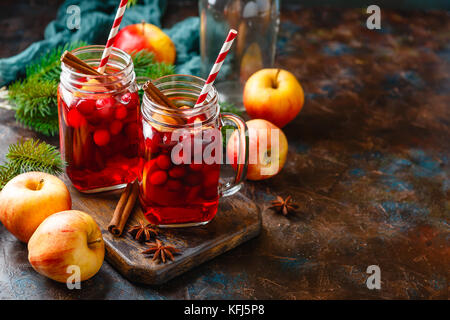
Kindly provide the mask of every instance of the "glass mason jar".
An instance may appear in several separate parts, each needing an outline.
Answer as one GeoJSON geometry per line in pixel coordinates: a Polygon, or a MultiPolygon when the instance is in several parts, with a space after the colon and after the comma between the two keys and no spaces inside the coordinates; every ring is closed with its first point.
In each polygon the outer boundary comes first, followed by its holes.
{"type": "Polygon", "coordinates": [[[152,83],[174,103],[177,109],[170,108],[156,103],[144,95],[141,111],[142,133],[140,152],[141,163],[138,178],[140,189],[140,202],[146,217],[150,223],[163,227],[186,227],[206,224],[214,218],[218,208],[219,197],[230,195],[238,191],[246,174],[248,154],[248,147],[246,141],[246,124],[240,117],[230,114],[220,113],[216,88],[211,89],[203,107],[192,108],[205,82],[203,79],[194,76],[182,75],[169,75],[156,80],[152,83]],[[235,177],[232,181],[223,184],[219,183],[221,165],[226,157],[223,148],[221,128],[225,125],[232,126],[238,130],[239,146],[235,177]]]}
{"type": "MultiPolygon", "coordinates": [[[[61,153],[67,164],[66,172],[75,188],[82,192],[90,193],[110,190],[120,188],[135,180],[137,176],[138,161],[139,115],[139,100],[133,63],[131,58],[128,54],[121,50],[113,48],[106,70],[105,75],[95,76],[82,74],[61,62],[62,69],[58,91],[58,103],[61,153]]],[[[72,51],[74,55],[94,67],[98,66],[105,46],[94,45],[79,48],[72,51]]]]}
{"type": "Polygon", "coordinates": [[[261,69],[272,67],[274,62],[276,49],[276,41],[279,28],[279,0],[199,0],[199,8],[201,21],[200,40],[200,46],[202,65],[202,76],[206,77],[211,69],[229,31],[232,28],[238,31],[237,37],[221,69],[220,78],[216,82],[217,89],[220,93],[220,100],[234,103],[238,106],[242,105],[242,90],[246,80],[255,72],[261,69]]]}

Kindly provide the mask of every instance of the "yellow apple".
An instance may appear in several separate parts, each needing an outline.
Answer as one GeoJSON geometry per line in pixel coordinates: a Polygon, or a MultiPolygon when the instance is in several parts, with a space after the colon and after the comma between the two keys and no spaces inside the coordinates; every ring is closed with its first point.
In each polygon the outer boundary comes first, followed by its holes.
{"type": "Polygon", "coordinates": [[[40,224],[49,216],[57,212],[71,209],[71,199],[69,191],[63,182],[58,178],[52,175],[41,172],[27,172],[19,175],[10,180],[5,186],[0,194],[0,220],[9,231],[18,239],[23,242],[27,243],[30,238],[40,224]]]}
{"type": "Polygon", "coordinates": [[[283,127],[295,118],[302,108],[304,103],[304,93],[302,87],[293,74],[285,70],[279,69],[262,69],[253,74],[247,81],[244,88],[243,99],[244,105],[249,116],[254,119],[264,119],[269,121],[281,128],[283,127]]]}
{"type": "Polygon", "coordinates": [[[81,211],[73,210],[69,210],[56,213],[49,217],[40,225],[31,238],[28,244],[28,259],[34,269],[41,274],[56,281],[65,283],[72,274],[72,270],[79,267],[80,274],[80,281],[87,280],[96,274],[100,269],[104,261],[105,247],[101,232],[97,224],[91,216],[81,211]],[[72,266],[73,269],[67,269],[72,266]]]}
{"type": "MultiPolygon", "coordinates": [[[[261,180],[270,178],[279,173],[285,164],[288,150],[288,143],[285,135],[282,130],[268,121],[261,119],[255,119],[246,122],[248,128],[249,142],[249,161],[247,175],[247,179],[252,180],[261,180]]],[[[231,136],[227,146],[227,156],[232,165],[236,168],[238,156],[239,140],[238,132],[236,130],[231,136]]]]}

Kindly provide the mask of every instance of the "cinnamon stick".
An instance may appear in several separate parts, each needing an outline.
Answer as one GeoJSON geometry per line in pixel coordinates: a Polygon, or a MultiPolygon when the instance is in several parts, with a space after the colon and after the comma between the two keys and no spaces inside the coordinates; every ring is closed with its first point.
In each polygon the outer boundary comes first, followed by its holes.
{"type": "Polygon", "coordinates": [[[150,99],[157,103],[165,106],[170,108],[177,109],[177,108],[170,99],[169,99],[149,80],[144,84],[143,89],[144,91],[150,99]]]}
{"type": "Polygon", "coordinates": [[[129,217],[131,212],[134,207],[138,194],[138,185],[137,180],[133,182],[128,184],[126,188],[123,192],[121,196],[114,212],[113,217],[108,227],[108,229],[113,235],[117,236],[121,235],[129,217]]]}
{"type": "Polygon", "coordinates": [[[66,50],[61,57],[61,62],[62,62],[68,65],[78,71],[85,74],[98,76],[103,74],[99,72],[91,66],[86,63],[68,51],[66,50]]]}

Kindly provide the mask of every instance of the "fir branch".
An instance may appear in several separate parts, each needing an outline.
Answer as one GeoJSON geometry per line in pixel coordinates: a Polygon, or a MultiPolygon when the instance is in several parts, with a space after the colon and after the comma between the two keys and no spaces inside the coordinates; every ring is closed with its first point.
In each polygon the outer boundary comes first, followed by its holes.
{"type": "Polygon", "coordinates": [[[155,79],[163,76],[175,73],[175,67],[169,64],[156,62],[153,53],[149,51],[145,50],[141,50],[137,52],[132,52],[131,55],[133,58],[134,69],[137,77],[146,77],[151,79],[155,79]]]}
{"type": "Polygon", "coordinates": [[[70,51],[76,48],[88,45],[86,44],[88,43],[80,41],[81,42],[76,42],[67,44],[63,46],[59,46],[48,52],[44,54],[29,65],[26,69],[26,78],[35,77],[40,80],[51,80],[59,82],[60,72],[61,74],[60,59],[62,53],[66,50],[70,51]]]}
{"type": "Polygon", "coordinates": [[[0,166],[0,189],[3,188],[6,183],[15,176],[19,174],[31,171],[39,171],[57,175],[63,172],[64,163],[58,150],[53,146],[38,140],[31,139],[29,140],[21,140],[16,144],[10,145],[6,157],[7,161],[4,165],[0,166]]]}
{"type": "Polygon", "coordinates": [[[233,103],[227,102],[219,102],[219,104],[221,112],[227,112],[235,114],[239,116],[241,116],[243,115],[243,111],[237,108],[233,103]]]}
{"type": "Polygon", "coordinates": [[[39,133],[41,133],[47,136],[54,136],[58,134],[59,126],[58,122],[58,118],[57,111],[55,115],[45,116],[36,116],[32,118],[28,116],[23,115],[23,113],[19,110],[17,110],[15,116],[16,120],[20,123],[26,127],[30,128],[39,133]]]}
{"type": "Polygon", "coordinates": [[[55,48],[44,54],[29,65],[26,69],[26,79],[17,81],[9,86],[9,100],[15,104],[16,115],[15,116],[17,121],[34,130],[45,135],[52,136],[58,133],[57,104],[57,88],[61,71],[60,62],[60,57],[65,50],[72,50],[75,48],[86,45],[86,42],[76,42],[55,48]]]}
{"type": "Polygon", "coordinates": [[[2,190],[4,186],[5,186],[7,182],[20,173],[16,171],[17,169],[13,167],[8,163],[5,164],[0,166],[0,190],[2,190]]]}
{"type": "Polygon", "coordinates": [[[9,87],[9,97],[15,104],[14,108],[16,112],[15,116],[17,121],[28,127],[36,131],[49,136],[57,134],[58,130],[57,90],[58,82],[49,80],[38,80],[31,78],[22,81],[18,81],[9,87]]]}
{"type": "Polygon", "coordinates": [[[146,66],[155,62],[155,58],[153,53],[147,50],[143,49],[143,50],[138,51],[134,51],[130,54],[133,58],[134,69],[135,68],[145,68],[146,66]]]}
{"type": "Polygon", "coordinates": [[[22,140],[15,144],[10,145],[6,157],[14,167],[20,168],[19,170],[21,173],[33,170],[46,172],[52,174],[59,174],[63,172],[63,163],[59,151],[53,146],[38,140],[31,139],[27,140],[22,140]]]}
{"type": "Polygon", "coordinates": [[[137,4],[137,0],[129,0],[127,4],[127,8],[128,8],[137,4]]]}
{"type": "Polygon", "coordinates": [[[10,95],[16,104],[15,109],[17,110],[21,110],[24,116],[34,117],[39,115],[44,116],[54,114],[54,110],[57,104],[57,97],[56,93],[58,84],[53,81],[41,80],[43,81],[34,81],[27,79],[14,86],[12,89],[10,86],[10,95]]]}

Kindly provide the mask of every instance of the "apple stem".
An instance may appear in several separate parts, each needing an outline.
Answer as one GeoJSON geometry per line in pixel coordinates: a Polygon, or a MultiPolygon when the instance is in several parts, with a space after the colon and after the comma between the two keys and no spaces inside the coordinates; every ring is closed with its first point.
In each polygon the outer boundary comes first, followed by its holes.
{"type": "Polygon", "coordinates": [[[145,21],[143,20],[141,20],[142,30],[142,32],[145,38],[145,21]]]}
{"type": "Polygon", "coordinates": [[[274,89],[278,88],[278,77],[281,70],[282,69],[277,69],[277,70],[274,81],[272,86],[274,89]]]}
{"type": "Polygon", "coordinates": [[[44,179],[40,179],[40,180],[37,186],[36,185],[36,190],[40,190],[42,186],[43,182],[44,184],[44,179]]]}
{"type": "Polygon", "coordinates": [[[90,245],[101,242],[103,240],[100,238],[95,239],[94,241],[88,242],[88,245],[90,245]]]}

